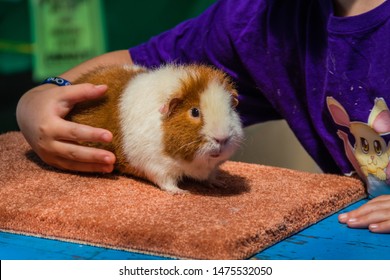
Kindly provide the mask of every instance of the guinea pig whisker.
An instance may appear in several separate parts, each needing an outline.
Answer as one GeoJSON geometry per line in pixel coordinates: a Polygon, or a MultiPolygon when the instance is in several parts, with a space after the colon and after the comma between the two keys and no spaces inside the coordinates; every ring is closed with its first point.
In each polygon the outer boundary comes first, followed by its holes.
{"type": "Polygon", "coordinates": [[[231,142],[232,144],[240,146],[244,144],[245,143],[245,139],[241,137],[232,137],[232,141],[231,142]]]}
{"type": "Polygon", "coordinates": [[[195,140],[191,142],[190,142],[179,147],[176,151],[176,153],[183,149],[184,149],[189,146],[198,142],[200,142],[200,140],[195,140]]]}

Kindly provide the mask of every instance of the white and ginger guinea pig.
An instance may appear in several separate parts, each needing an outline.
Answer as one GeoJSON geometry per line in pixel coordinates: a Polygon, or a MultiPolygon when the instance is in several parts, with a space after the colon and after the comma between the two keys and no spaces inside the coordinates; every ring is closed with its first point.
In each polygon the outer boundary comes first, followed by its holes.
{"type": "Polygon", "coordinates": [[[166,65],[156,69],[147,69],[134,65],[100,67],[80,77],[75,83],[107,84],[108,88],[106,95],[98,100],[78,104],[66,118],[75,122],[110,130],[114,135],[112,143],[80,143],[113,151],[117,158],[115,170],[149,180],[164,190],[173,193],[186,192],[177,186],[183,176],[214,184],[217,167],[229,158],[239,146],[243,138],[243,131],[239,116],[235,109],[238,102],[237,92],[228,76],[221,71],[204,65],[166,65]]]}

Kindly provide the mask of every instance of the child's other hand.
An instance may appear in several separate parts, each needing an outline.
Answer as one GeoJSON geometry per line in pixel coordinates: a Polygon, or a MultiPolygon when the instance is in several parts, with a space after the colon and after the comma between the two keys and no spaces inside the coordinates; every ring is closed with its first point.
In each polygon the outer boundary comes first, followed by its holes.
{"type": "Polygon", "coordinates": [[[107,89],[106,85],[96,86],[89,84],[60,87],[52,85],[43,85],[33,89],[28,92],[20,99],[17,109],[17,118],[19,127],[26,139],[33,149],[40,157],[43,161],[50,165],[63,169],[88,172],[111,172],[115,161],[115,157],[113,153],[103,150],[79,145],[77,141],[100,142],[109,142],[113,139],[111,132],[100,128],[95,128],[71,122],[63,119],[76,103],[97,98],[103,95],[107,89]]]}
{"type": "Polygon", "coordinates": [[[390,195],[382,195],[371,200],[357,209],[343,214],[339,214],[339,221],[346,224],[352,228],[368,228],[371,232],[380,233],[390,233],[390,195]]]}

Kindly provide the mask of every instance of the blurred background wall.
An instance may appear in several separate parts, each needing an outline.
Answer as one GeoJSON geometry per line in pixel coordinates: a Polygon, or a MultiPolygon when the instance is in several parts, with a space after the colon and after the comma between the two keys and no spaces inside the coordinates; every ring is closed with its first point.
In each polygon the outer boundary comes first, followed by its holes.
{"type": "MultiPolygon", "coordinates": [[[[0,0],[0,90],[1,94],[0,109],[0,133],[18,129],[15,117],[15,110],[17,102],[23,93],[38,83],[32,79],[32,57],[33,53],[30,8],[30,0],[0,0]]],[[[106,47],[108,51],[120,49],[126,49],[145,41],[152,36],[170,28],[183,20],[196,16],[216,0],[151,0],[147,1],[131,0],[102,0],[104,21],[107,41],[106,47]]],[[[246,128],[246,140],[242,149],[234,156],[235,160],[278,166],[313,172],[321,172],[302,148],[284,121],[273,121],[264,124],[260,124],[246,128]]],[[[63,1],[61,0],[45,0],[49,1],[63,1]]],[[[44,0],[31,0],[35,1],[46,1],[44,0]]]]}

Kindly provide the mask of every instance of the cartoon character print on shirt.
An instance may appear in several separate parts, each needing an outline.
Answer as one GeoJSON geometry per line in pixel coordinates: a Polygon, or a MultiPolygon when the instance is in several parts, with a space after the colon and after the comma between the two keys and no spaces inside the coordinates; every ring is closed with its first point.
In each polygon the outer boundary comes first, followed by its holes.
{"type": "Polygon", "coordinates": [[[356,121],[351,121],[348,114],[344,108],[337,100],[332,97],[327,97],[327,105],[331,115],[336,124],[349,128],[350,133],[354,136],[355,140],[354,146],[351,145],[347,133],[341,130],[337,131],[338,136],[342,139],[347,157],[360,177],[365,180],[368,185],[368,192],[373,196],[379,195],[377,190],[385,188],[387,193],[390,189],[390,168],[389,163],[390,147],[381,136],[390,133],[390,112],[384,99],[382,98],[376,98],[375,103],[369,115],[367,123],[356,121]]]}

